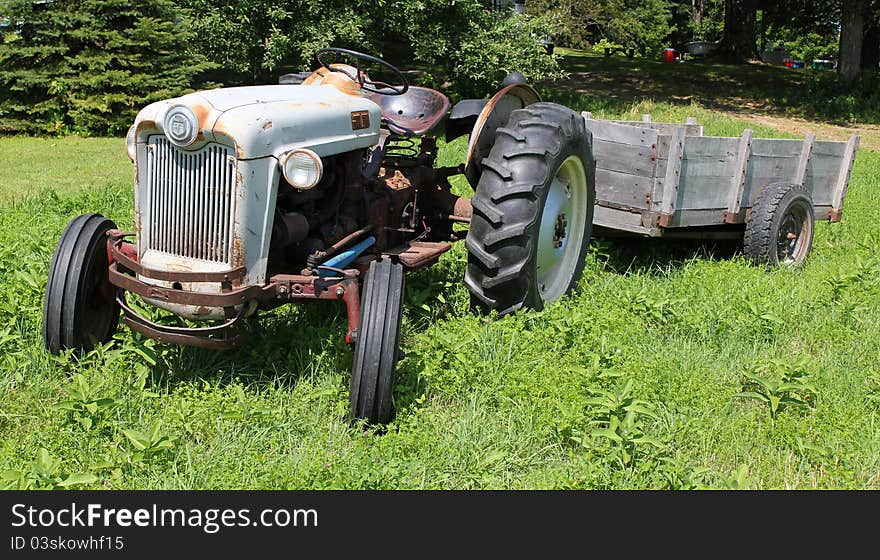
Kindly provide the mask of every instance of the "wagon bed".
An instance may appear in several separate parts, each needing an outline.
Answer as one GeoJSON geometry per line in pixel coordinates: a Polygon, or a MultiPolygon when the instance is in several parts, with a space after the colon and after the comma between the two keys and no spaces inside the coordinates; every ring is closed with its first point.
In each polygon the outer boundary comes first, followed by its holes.
{"type": "Polygon", "coordinates": [[[590,112],[582,112],[586,125],[593,135],[592,149],[596,162],[597,199],[594,216],[597,232],[606,235],[623,235],[693,237],[740,236],[757,197],[766,185],[781,182],[803,185],[812,195],[815,218],[835,222],[840,220],[854,158],[860,137],[852,134],[847,141],[819,141],[810,133],[803,140],[754,138],[752,130],[746,129],[740,138],[703,136],[703,127],[690,117],[684,124],[652,122],[648,114],[640,121],[594,120],[590,112]]]}

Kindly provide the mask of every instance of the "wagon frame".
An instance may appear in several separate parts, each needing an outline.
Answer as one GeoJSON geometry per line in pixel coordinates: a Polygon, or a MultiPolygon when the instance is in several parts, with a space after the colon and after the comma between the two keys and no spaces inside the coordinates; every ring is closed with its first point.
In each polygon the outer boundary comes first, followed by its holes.
{"type": "Polygon", "coordinates": [[[753,207],[762,190],[769,185],[782,182],[803,186],[812,196],[815,220],[840,221],[851,172],[860,137],[852,134],[846,142],[817,140],[812,133],[802,139],[755,139],[752,129],[745,129],[740,137],[704,136],[704,127],[691,116],[683,124],[652,122],[650,115],[643,115],[641,121],[595,120],[590,112],[582,112],[588,130],[592,131],[592,145],[596,166],[596,204],[594,218],[597,233],[608,237],[625,236],[696,238],[741,238],[753,207]]]}

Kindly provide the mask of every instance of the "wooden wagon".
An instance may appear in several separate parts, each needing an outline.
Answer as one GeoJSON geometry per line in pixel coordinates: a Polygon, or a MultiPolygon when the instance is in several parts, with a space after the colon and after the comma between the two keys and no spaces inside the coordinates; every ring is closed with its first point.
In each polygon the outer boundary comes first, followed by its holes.
{"type": "Polygon", "coordinates": [[[859,138],[855,134],[845,142],[816,140],[811,133],[803,139],[754,139],[752,130],[746,129],[740,138],[704,136],[703,127],[690,117],[684,124],[652,122],[648,114],[639,121],[594,120],[590,112],[583,112],[584,122],[593,135],[592,148],[596,164],[596,183],[597,197],[594,218],[597,234],[608,236],[634,235],[655,237],[716,238],[743,238],[746,252],[757,260],[775,264],[802,264],[811,246],[814,219],[839,221],[859,138]]]}

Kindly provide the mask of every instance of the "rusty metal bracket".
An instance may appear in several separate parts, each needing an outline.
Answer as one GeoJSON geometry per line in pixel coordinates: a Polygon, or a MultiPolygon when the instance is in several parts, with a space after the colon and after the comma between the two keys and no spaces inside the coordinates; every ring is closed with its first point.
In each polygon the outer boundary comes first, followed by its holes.
{"type": "MultiPolygon", "coordinates": [[[[214,307],[228,307],[238,305],[254,299],[266,301],[275,297],[275,287],[271,285],[267,286],[249,286],[220,293],[210,293],[196,292],[158,286],[148,284],[132,276],[120,272],[118,268],[119,263],[128,268],[124,263],[113,262],[108,269],[110,283],[117,287],[144,297],[178,304],[214,307]]],[[[173,281],[182,281],[174,273],[168,280],[173,281]]]]}
{"type": "Polygon", "coordinates": [[[216,349],[231,348],[239,345],[246,340],[245,336],[234,332],[234,327],[245,314],[244,305],[235,317],[221,324],[208,327],[177,327],[159,324],[149,320],[139,314],[127,304],[123,290],[118,290],[116,300],[123,312],[123,322],[132,329],[144,335],[162,342],[216,349]],[[223,338],[215,338],[211,335],[223,335],[223,338]]]}
{"type": "Polygon", "coordinates": [[[108,233],[108,251],[112,262],[117,262],[127,269],[131,270],[135,274],[162,281],[195,282],[231,282],[243,279],[246,274],[246,268],[242,266],[223,272],[196,272],[162,271],[148,268],[126,255],[122,248],[124,237],[135,236],[133,232],[123,232],[111,229],[108,233]]]}

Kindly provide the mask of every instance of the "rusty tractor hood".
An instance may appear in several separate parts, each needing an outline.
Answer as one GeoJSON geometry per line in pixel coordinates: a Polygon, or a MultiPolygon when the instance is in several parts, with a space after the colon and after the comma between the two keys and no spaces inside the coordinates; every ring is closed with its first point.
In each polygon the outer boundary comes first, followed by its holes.
{"type": "Polygon", "coordinates": [[[146,142],[149,136],[164,132],[164,117],[170,109],[182,105],[192,110],[198,120],[200,131],[195,143],[187,148],[198,149],[208,142],[214,141],[234,144],[238,159],[253,159],[271,156],[277,157],[293,148],[309,148],[322,157],[372,146],[379,142],[380,108],[365,96],[344,94],[331,85],[267,85],[226,88],[202,91],[154,103],[141,110],[135,121],[137,143],[146,142]]]}

